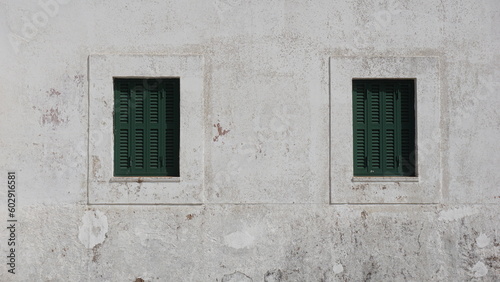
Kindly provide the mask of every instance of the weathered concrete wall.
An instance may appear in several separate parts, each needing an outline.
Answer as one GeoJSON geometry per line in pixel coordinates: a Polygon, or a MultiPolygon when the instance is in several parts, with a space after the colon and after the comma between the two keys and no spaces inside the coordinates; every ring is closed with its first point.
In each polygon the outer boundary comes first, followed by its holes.
{"type": "MultiPolygon", "coordinates": [[[[135,281],[138,277],[147,281],[434,281],[498,281],[500,277],[500,195],[499,152],[500,3],[496,0],[426,1],[251,1],[229,0],[201,1],[44,1],[0,2],[0,181],[5,184],[8,170],[18,172],[16,274],[10,274],[2,261],[0,281],[135,281]],[[96,120],[89,95],[96,82],[89,79],[89,56],[97,54],[134,54],[200,57],[203,62],[202,109],[194,116],[202,119],[203,128],[195,138],[200,139],[202,178],[195,186],[196,198],[181,188],[177,197],[196,200],[197,205],[143,205],[134,191],[147,190],[148,184],[137,183],[122,197],[138,204],[120,205],[88,204],[93,169],[111,167],[89,154],[89,147],[109,138],[89,130],[89,121],[96,120]],[[434,57],[438,59],[438,80],[439,128],[429,136],[418,136],[418,141],[438,142],[437,185],[423,187],[434,194],[434,200],[415,204],[330,204],[332,192],[343,193],[336,180],[333,150],[351,140],[341,140],[330,125],[346,120],[330,119],[335,98],[330,96],[330,57],[434,57]]],[[[7,186],[0,188],[0,213],[4,224],[7,219],[7,186]]],[[[0,230],[1,257],[7,256],[8,229],[0,230]]],[[[152,63],[149,74],[161,69],[152,63]]],[[[101,112],[104,122],[110,113],[101,112]]],[[[430,109],[417,108],[422,115],[430,109]]]]}

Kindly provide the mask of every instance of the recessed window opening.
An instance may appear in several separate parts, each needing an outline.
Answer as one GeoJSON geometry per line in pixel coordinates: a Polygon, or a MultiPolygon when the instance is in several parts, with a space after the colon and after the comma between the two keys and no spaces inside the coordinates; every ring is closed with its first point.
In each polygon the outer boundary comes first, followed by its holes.
{"type": "Polygon", "coordinates": [[[354,140],[353,155],[354,176],[416,176],[416,159],[415,92],[415,79],[353,79],[352,83],[353,99],[353,136],[354,140]]]}
{"type": "Polygon", "coordinates": [[[114,78],[114,176],[135,176],[139,177],[150,176],[179,176],[180,97],[180,78],[126,78],[114,78]]]}

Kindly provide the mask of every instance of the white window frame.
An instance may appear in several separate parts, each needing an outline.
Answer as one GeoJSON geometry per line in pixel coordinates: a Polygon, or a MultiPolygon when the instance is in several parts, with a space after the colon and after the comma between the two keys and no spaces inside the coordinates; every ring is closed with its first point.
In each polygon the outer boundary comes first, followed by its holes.
{"type": "Polygon", "coordinates": [[[435,57],[330,57],[330,64],[330,171],[330,203],[334,204],[359,203],[405,203],[410,204],[439,203],[441,198],[441,153],[439,66],[439,59],[435,57]],[[417,157],[416,164],[417,177],[353,177],[353,132],[352,109],[352,79],[415,79],[416,86],[415,93],[415,116],[416,136],[415,148],[417,157]]]}
{"type": "Polygon", "coordinates": [[[204,85],[204,61],[202,56],[194,55],[187,55],[183,56],[138,54],[90,54],[88,63],[89,71],[89,139],[88,182],[88,204],[199,204],[203,203],[204,169],[204,129],[203,125],[204,107],[203,101],[204,85]],[[113,151],[113,112],[114,106],[113,77],[150,78],[157,78],[180,77],[180,142],[179,161],[180,177],[113,177],[114,156],[113,151]]]}

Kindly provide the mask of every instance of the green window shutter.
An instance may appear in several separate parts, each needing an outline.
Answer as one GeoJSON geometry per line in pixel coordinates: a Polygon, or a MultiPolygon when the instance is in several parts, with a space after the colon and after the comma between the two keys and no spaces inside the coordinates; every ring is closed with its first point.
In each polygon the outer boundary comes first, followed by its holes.
{"type": "Polygon", "coordinates": [[[131,140],[131,174],[141,175],[145,172],[146,154],[146,128],[148,124],[146,117],[147,100],[146,102],[147,94],[140,80],[129,80],[129,86],[131,93],[131,108],[132,112],[131,131],[132,135],[131,140]]]}
{"type": "Polygon", "coordinates": [[[400,117],[401,125],[401,150],[400,167],[402,175],[407,176],[414,176],[416,171],[415,160],[416,162],[415,145],[415,129],[414,90],[415,89],[413,80],[405,80],[400,82],[400,101],[401,105],[400,107],[401,119],[400,117]]]}
{"type": "Polygon", "coordinates": [[[382,124],[383,128],[383,140],[382,144],[383,148],[383,164],[382,175],[399,175],[398,165],[399,151],[398,125],[397,102],[398,98],[397,93],[397,89],[393,82],[385,80],[380,82],[382,93],[382,102],[383,106],[382,110],[383,116],[382,124]]]}
{"type": "Polygon", "coordinates": [[[166,84],[164,98],[163,102],[166,110],[165,115],[165,126],[162,132],[164,133],[165,139],[165,164],[168,176],[179,176],[179,157],[180,115],[180,90],[179,79],[166,81],[166,84]]]}
{"type": "Polygon", "coordinates": [[[367,175],[367,133],[366,125],[367,127],[366,108],[366,84],[361,82],[353,84],[353,111],[354,133],[353,131],[354,139],[354,175],[367,175]]]}
{"type": "Polygon", "coordinates": [[[382,107],[382,94],[379,84],[373,83],[367,83],[367,100],[368,120],[367,129],[368,133],[367,146],[368,148],[367,153],[368,165],[367,169],[369,175],[379,175],[383,173],[383,129],[382,122],[383,118],[382,107]]]}
{"type": "Polygon", "coordinates": [[[353,80],[353,116],[354,124],[353,128],[354,144],[354,175],[361,176],[396,176],[400,175],[413,176],[415,171],[414,153],[415,143],[414,100],[414,80],[353,80]]]}
{"type": "Polygon", "coordinates": [[[116,78],[115,84],[115,176],[179,176],[179,123],[180,119],[179,100],[180,96],[179,79],[124,79],[116,78]],[[169,130],[169,134],[162,134],[169,130]],[[172,98],[167,98],[169,94],[172,98]]]}
{"type": "Polygon", "coordinates": [[[163,163],[164,153],[161,149],[161,143],[164,142],[160,137],[160,132],[164,125],[161,121],[160,117],[162,113],[160,106],[161,93],[163,84],[149,80],[145,80],[146,87],[148,95],[147,96],[147,113],[146,113],[148,122],[146,130],[148,138],[147,143],[147,148],[146,152],[147,164],[144,174],[151,176],[166,176],[166,170],[163,163]]]}
{"type": "Polygon", "coordinates": [[[131,143],[130,124],[131,117],[130,108],[130,91],[128,82],[121,80],[115,81],[114,88],[115,101],[114,112],[114,149],[114,169],[115,175],[126,175],[130,173],[130,147],[131,143]]]}

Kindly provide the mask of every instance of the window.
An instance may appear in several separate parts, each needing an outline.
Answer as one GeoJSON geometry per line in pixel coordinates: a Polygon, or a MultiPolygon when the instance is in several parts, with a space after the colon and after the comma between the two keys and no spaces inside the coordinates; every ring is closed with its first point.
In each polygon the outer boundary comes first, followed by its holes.
{"type": "Polygon", "coordinates": [[[385,79],[354,79],[353,84],[353,130],[354,144],[353,149],[354,176],[415,176],[415,129],[414,96],[414,80],[406,79],[391,80],[385,79]]]}
{"type": "Polygon", "coordinates": [[[178,78],[147,79],[141,78],[114,78],[114,176],[179,176],[179,134],[180,110],[179,106],[180,90],[178,78]]]}
{"type": "MultiPolygon", "coordinates": [[[[200,55],[131,54],[91,54],[88,59],[88,82],[89,86],[88,117],[88,178],[87,185],[88,204],[201,204],[205,196],[204,186],[205,182],[204,151],[206,128],[206,115],[204,99],[205,83],[204,58],[200,55]],[[130,171],[124,170],[125,176],[118,176],[115,139],[117,135],[115,127],[116,110],[115,105],[116,99],[114,90],[120,80],[140,81],[144,92],[152,91],[151,87],[158,83],[158,89],[167,91],[170,83],[174,82],[183,86],[178,88],[178,118],[180,122],[176,139],[178,144],[173,146],[178,149],[178,161],[174,162],[177,166],[175,176],[169,176],[169,168],[164,169],[159,176],[140,176],[131,170],[135,164],[132,153],[129,160],[130,171]]],[[[126,99],[125,109],[130,119],[134,118],[136,108],[130,91],[130,100],[126,99]]],[[[146,94],[144,101],[145,119],[151,117],[151,106],[146,94]]],[[[159,148],[167,151],[166,137],[159,134],[159,148]]],[[[135,141],[131,135],[126,147],[130,155],[135,141]]],[[[151,142],[150,137],[145,135],[144,142],[151,142]]],[[[123,86],[135,91],[129,84],[123,86]]],[[[143,150],[150,150],[146,143],[143,150]]],[[[131,126],[123,128],[132,131],[131,126]]],[[[158,106],[167,107],[162,102],[158,106]]]]}
{"type": "MultiPolygon", "coordinates": [[[[331,56],[329,74],[330,81],[330,202],[335,204],[356,203],[370,204],[383,203],[439,203],[442,195],[441,186],[442,175],[441,156],[441,106],[439,57],[345,57],[331,56]],[[406,104],[412,113],[407,116],[411,119],[410,128],[409,158],[403,158],[403,140],[394,140],[395,151],[399,145],[401,153],[398,165],[402,170],[382,171],[380,175],[368,174],[368,167],[360,168],[365,174],[356,169],[355,150],[356,99],[352,95],[357,83],[365,85],[367,100],[362,100],[361,109],[368,111],[371,101],[367,98],[370,87],[367,83],[378,83],[380,109],[380,131],[387,127],[383,122],[382,113],[386,114],[389,107],[385,106],[382,99],[385,92],[384,88],[390,86],[380,86],[381,82],[390,83],[399,93],[407,89],[414,97],[406,104]]],[[[387,156],[387,146],[379,145],[380,151],[380,162],[387,156]]],[[[367,137],[360,140],[365,143],[365,155],[373,144],[367,137]]],[[[394,109],[395,115],[404,108],[400,105],[394,109]]],[[[366,120],[370,117],[368,112],[363,112],[366,120]]],[[[373,165],[367,159],[362,165],[373,165]]],[[[404,121],[400,112],[400,126],[404,121]]],[[[397,103],[404,102],[400,95],[397,103]]],[[[384,142],[382,134],[379,142],[384,142]]],[[[367,125],[364,129],[368,131],[367,125]]]]}

